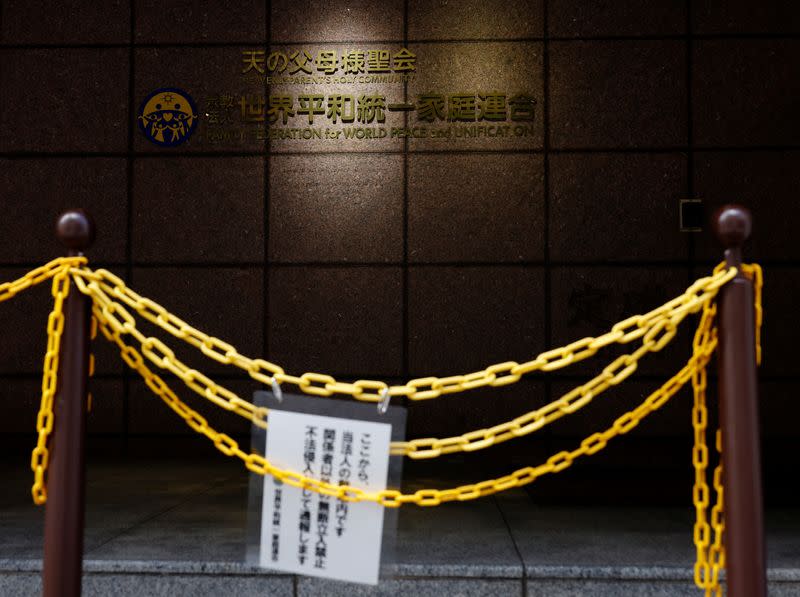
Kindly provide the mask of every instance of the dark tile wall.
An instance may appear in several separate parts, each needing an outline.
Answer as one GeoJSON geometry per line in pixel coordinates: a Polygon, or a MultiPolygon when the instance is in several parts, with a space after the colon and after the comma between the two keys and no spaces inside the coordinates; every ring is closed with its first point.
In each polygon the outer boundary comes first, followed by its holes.
{"type": "MultiPolygon", "coordinates": [[[[778,448],[798,435],[787,422],[797,417],[800,380],[792,351],[800,259],[792,228],[800,171],[797,67],[800,60],[800,7],[782,2],[509,0],[406,0],[252,1],[232,5],[208,0],[143,0],[65,3],[0,1],[0,280],[6,280],[60,253],[51,235],[51,221],[65,207],[82,205],[93,212],[100,233],[90,256],[188,320],[252,353],[274,359],[292,371],[319,370],[345,378],[378,377],[393,380],[464,372],[509,359],[523,360],[545,349],[603,330],[626,315],[650,309],[680,292],[696,276],[708,271],[722,254],[708,232],[679,232],[679,199],[701,197],[708,211],[728,201],[744,202],[755,212],[755,233],[746,255],[764,264],[766,284],[762,402],[768,472],[782,459],[778,448]],[[375,83],[358,88],[398,102],[432,90],[525,89],[537,97],[532,136],[482,139],[381,139],[372,142],[212,139],[206,95],[264,93],[265,88],[237,73],[243,49],[398,48],[404,45],[418,55],[418,76],[406,85],[375,83]],[[178,148],[158,148],[139,134],[135,111],[148,92],[164,85],[190,90],[203,116],[193,139],[178,148]]],[[[121,452],[154,437],[193,452],[201,441],[123,368],[114,350],[99,343],[90,434],[118,439],[121,452]]],[[[45,287],[0,308],[0,436],[28,437],[34,422],[49,296],[45,287]]],[[[506,388],[480,391],[412,406],[408,430],[415,436],[447,435],[497,423],[553,399],[598,370],[604,362],[592,362],[506,388]]],[[[495,473],[552,449],[565,448],[643,397],[678,367],[689,351],[690,332],[685,330],[668,350],[647,360],[636,378],[585,411],[531,440],[508,444],[484,454],[495,473]]],[[[690,397],[686,391],[623,443],[570,472],[577,485],[604,469],[663,467],[662,485],[684,486],[690,433],[690,397]]],[[[213,363],[205,367],[220,383],[246,396],[256,387],[246,376],[213,363]]],[[[203,412],[233,434],[246,435],[247,425],[235,416],[206,407],[203,412]]],[[[273,93],[330,92],[339,86],[274,86],[273,93]]],[[[179,352],[194,365],[205,363],[190,351],[179,352]]]]}

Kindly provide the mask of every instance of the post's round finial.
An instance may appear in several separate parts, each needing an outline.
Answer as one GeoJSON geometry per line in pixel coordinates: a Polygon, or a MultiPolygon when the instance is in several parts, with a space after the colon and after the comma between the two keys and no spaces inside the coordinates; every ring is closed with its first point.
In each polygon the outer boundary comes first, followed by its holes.
{"type": "Polygon", "coordinates": [[[59,240],[66,248],[77,251],[81,251],[89,247],[93,242],[95,238],[95,226],[91,217],[88,213],[81,209],[74,209],[64,212],[59,218],[56,225],[56,234],[59,240]]]}
{"type": "Polygon", "coordinates": [[[750,211],[742,205],[731,204],[722,207],[716,211],[712,221],[715,233],[718,239],[725,248],[741,247],[750,235],[752,227],[752,220],[750,211]]]}

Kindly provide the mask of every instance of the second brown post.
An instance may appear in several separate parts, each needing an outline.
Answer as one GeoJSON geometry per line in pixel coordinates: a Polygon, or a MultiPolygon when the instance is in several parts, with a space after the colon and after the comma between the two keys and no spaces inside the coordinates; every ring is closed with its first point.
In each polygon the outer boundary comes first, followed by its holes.
{"type": "Polygon", "coordinates": [[[762,597],[766,595],[766,559],[764,539],[758,402],[755,337],[754,294],[753,283],[741,273],[742,247],[751,230],[751,215],[744,207],[732,205],[724,207],[715,214],[714,220],[717,236],[724,246],[727,266],[740,268],[738,275],[720,290],[719,339],[718,365],[719,371],[720,425],[722,436],[726,566],[728,595],[732,597],[762,597]]]}
{"type": "MultiPolygon", "coordinates": [[[[45,517],[45,535],[43,577],[43,596],[48,597],[80,597],[83,550],[85,477],[85,437],[90,351],[91,301],[71,283],[64,309],[64,325],[60,349],[59,377],[54,406],[55,422],[50,453],[50,465],[46,483],[48,496],[45,517]]],[[[57,224],[57,236],[67,249],[70,256],[80,255],[93,241],[94,227],[88,215],[79,209],[62,214],[57,224]]]]}

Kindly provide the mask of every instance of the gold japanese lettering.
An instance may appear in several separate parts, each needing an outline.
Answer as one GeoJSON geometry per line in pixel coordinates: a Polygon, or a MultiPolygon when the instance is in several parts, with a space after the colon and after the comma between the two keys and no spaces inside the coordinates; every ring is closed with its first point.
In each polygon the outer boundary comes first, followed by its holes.
{"type": "Polygon", "coordinates": [[[293,51],[288,57],[289,61],[292,65],[287,72],[289,75],[297,73],[301,71],[311,75],[312,71],[309,63],[313,63],[313,57],[305,50],[301,51],[293,51]]]}
{"type": "Polygon", "coordinates": [[[475,121],[476,117],[476,99],[474,94],[459,93],[448,96],[448,121],[475,121]]]}
{"type": "Polygon", "coordinates": [[[393,68],[394,72],[412,71],[416,69],[416,55],[412,53],[406,48],[402,48],[399,52],[395,53],[393,57],[393,68]]]}
{"type": "Polygon", "coordinates": [[[533,121],[535,118],[534,107],[537,103],[534,97],[523,94],[517,94],[509,98],[508,102],[510,110],[510,119],[513,121],[533,121]]]}
{"type": "Polygon", "coordinates": [[[299,106],[296,111],[297,115],[306,114],[308,117],[309,124],[313,124],[315,115],[325,115],[325,96],[321,94],[307,94],[305,95],[299,95],[297,99],[299,106]]]}
{"type": "Polygon", "coordinates": [[[288,67],[289,59],[285,53],[279,52],[271,52],[267,58],[267,69],[272,72],[282,72],[288,67]]]}
{"type": "Polygon", "coordinates": [[[435,94],[429,93],[420,95],[418,99],[417,110],[417,116],[418,120],[423,121],[432,122],[437,119],[441,120],[445,120],[445,96],[440,94],[435,94]]]}
{"type": "Polygon", "coordinates": [[[477,120],[498,121],[505,121],[507,117],[506,95],[495,92],[490,93],[482,93],[478,95],[479,100],[477,120]]]}
{"type": "Polygon", "coordinates": [[[356,103],[353,95],[330,95],[328,98],[328,110],[325,116],[335,124],[339,118],[344,123],[352,123],[356,115],[356,103]]]}
{"type": "Polygon", "coordinates": [[[378,95],[363,95],[358,98],[357,116],[358,122],[368,124],[374,121],[380,123],[385,122],[385,97],[378,95]]]}
{"type": "Polygon", "coordinates": [[[347,50],[342,57],[342,68],[345,74],[356,74],[363,73],[365,69],[365,52],[361,50],[347,50]]]}
{"type": "Polygon", "coordinates": [[[295,114],[293,107],[293,97],[290,95],[271,95],[269,98],[269,108],[267,113],[270,123],[273,124],[281,117],[283,124],[287,124],[289,117],[293,117],[295,114]]]}
{"type": "Polygon", "coordinates": [[[315,62],[317,71],[326,73],[330,75],[336,73],[338,66],[337,54],[336,50],[320,50],[317,55],[315,62]]]}
{"type": "Polygon", "coordinates": [[[265,99],[263,95],[249,94],[245,96],[242,96],[240,101],[241,111],[241,117],[243,122],[263,122],[265,119],[265,99]]]}
{"type": "Polygon", "coordinates": [[[390,72],[390,54],[388,50],[368,50],[367,53],[366,63],[367,67],[367,72],[372,73],[386,73],[390,72]]]}
{"type": "Polygon", "coordinates": [[[258,73],[265,74],[264,64],[265,66],[265,51],[261,50],[245,50],[242,52],[243,56],[243,62],[246,67],[242,70],[242,74],[245,74],[252,70],[256,70],[258,73]]]}

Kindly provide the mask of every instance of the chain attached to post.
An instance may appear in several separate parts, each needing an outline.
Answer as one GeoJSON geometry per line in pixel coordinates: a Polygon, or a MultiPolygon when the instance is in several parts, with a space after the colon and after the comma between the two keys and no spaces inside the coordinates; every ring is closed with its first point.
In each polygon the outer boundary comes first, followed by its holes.
{"type": "Polygon", "coordinates": [[[69,290],[72,268],[83,266],[87,263],[86,257],[59,257],[13,281],[0,284],[0,303],[8,300],[30,288],[52,279],[51,293],[54,300],[54,306],[48,318],[47,331],[48,336],[46,353],[44,358],[40,405],[36,423],[38,437],[36,446],[32,453],[31,468],[34,474],[34,483],[32,489],[32,497],[35,504],[40,505],[46,502],[46,487],[45,478],[49,460],[48,438],[52,432],[54,424],[53,406],[57,383],[60,341],[64,326],[63,305],[69,290]]]}
{"type": "Polygon", "coordinates": [[[52,289],[54,305],[48,319],[47,329],[48,333],[47,350],[44,358],[41,402],[36,424],[38,436],[37,445],[33,451],[31,461],[31,467],[34,474],[32,493],[34,503],[38,505],[44,504],[47,499],[45,476],[49,462],[48,438],[54,428],[54,400],[57,388],[58,380],[59,352],[64,325],[63,305],[69,292],[70,280],[68,267],[63,267],[53,276],[52,289]]]}
{"type": "MultiPolygon", "coordinates": [[[[511,361],[490,366],[480,372],[446,377],[427,377],[392,386],[378,380],[359,380],[349,384],[319,372],[291,376],[275,363],[242,355],[231,345],[207,335],[184,322],[153,301],[135,293],[110,272],[88,269],[84,257],[58,258],[12,282],[0,284],[0,303],[33,286],[52,278],[53,308],[48,319],[48,340],[43,369],[41,404],[37,419],[38,440],[30,461],[34,476],[32,493],[35,504],[46,503],[47,493],[45,481],[49,459],[48,439],[54,427],[53,405],[58,383],[59,352],[64,326],[64,305],[72,281],[78,290],[92,299],[93,335],[98,327],[105,338],[118,346],[123,360],[143,378],[149,388],[194,430],[211,440],[222,454],[240,459],[248,470],[264,475],[271,475],[285,483],[348,501],[373,501],[389,508],[407,504],[434,506],[451,501],[466,501],[525,485],[545,475],[566,470],[576,459],[599,452],[615,437],[630,432],[643,419],[663,405],[690,380],[695,394],[692,415],[694,442],[692,457],[695,474],[693,497],[696,514],[694,531],[697,559],[694,570],[695,583],[709,596],[721,596],[720,574],[725,565],[724,532],[724,506],[721,463],[713,470],[713,487],[716,498],[713,507],[707,477],[710,460],[706,440],[708,420],[706,367],[718,344],[716,297],[719,289],[734,277],[738,269],[720,264],[710,277],[699,279],[681,295],[649,313],[628,318],[597,338],[586,338],[546,352],[523,364],[511,361]],[[674,338],[679,325],[690,314],[702,312],[694,337],[692,357],[680,371],[633,410],[618,417],[610,428],[587,436],[575,450],[556,453],[542,464],[525,467],[505,476],[448,489],[427,488],[408,494],[393,489],[370,493],[351,486],[334,485],[277,467],[260,454],[244,452],[233,438],[212,428],[204,417],[181,400],[166,382],[149,368],[147,362],[176,375],[189,388],[220,407],[244,417],[260,427],[267,427],[268,409],[255,406],[180,361],[165,343],[138,330],[132,311],[202,351],[208,358],[246,370],[253,379],[270,385],[278,398],[282,393],[281,384],[290,383],[309,394],[323,396],[342,394],[386,407],[393,396],[404,396],[412,400],[423,400],[482,387],[507,385],[534,371],[552,371],[593,356],[605,346],[642,340],[638,348],[613,360],[599,375],[546,405],[498,425],[447,438],[423,438],[391,443],[391,454],[419,458],[430,458],[455,452],[471,452],[537,431],[546,425],[589,404],[598,395],[632,375],[643,355],[660,350],[674,338]]],[[[755,292],[756,358],[761,362],[762,272],[758,265],[741,265],[742,272],[752,280],[755,292]]],[[[716,433],[717,452],[721,455],[721,432],[716,433]]]]}
{"type": "Polygon", "coordinates": [[[540,477],[568,469],[577,459],[598,453],[614,438],[628,433],[690,382],[694,390],[692,409],[695,525],[692,534],[696,549],[694,581],[707,597],[722,596],[721,575],[728,557],[731,564],[728,579],[730,593],[748,595],[767,590],[763,562],[763,540],[761,505],[758,456],[757,408],[736,411],[721,409],[726,434],[717,428],[715,442],[719,463],[713,466],[713,496],[707,479],[711,461],[708,445],[707,365],[721,342],[717,319],[724,320],[721,355],[726,372],[746,370],[745,381],[727,375],[722,406],[757,405],[752,348],[755,337],[755,362],[760,365],[763,273],[759,266],[741,264],[741,247],[751,228],[748,210],[730,205],[720,212],[716,231],[726,248],[726,259],[707,277],[697,280],[679,296],[645,314],[626,318],[598,337],[588,337],[545,352],[526,362],[507,361],[467,374],[412,379],[399,385],[368,379],[345,382],[323,373],[288,374],[277,364],[243,355],[232,345],[189,325],[159,304],[133,291],[118,277],[103,269],[91,270],[81,253],[95,238],[92,220],[80,210],[65,213],[59,221],[57,234],[72,256],[57,258],[11,282],[0,284],[0,303],[50,279],[53,307],[48,318],[40,407],[36,418],[37,442],[31,456],[33,502],[38,505],[47,502],[47,479],[52,447],[51,503],[47,510],[44,587],[47,594],[80,594],[83,510],[83,447],[88,377],[95,371],[89,343],[98,330],[119,348],[123,360],[139,374],[151,390],[193,430],[209,439],[222,454],[239,459],[250,472],[272,476],[283,483],[349,502],[371,501],[392,509],[408,503],[428,508],[452,501],[468,501],[532,483],[540,477]],[[421,438],[391,443],[390,453],[415,459],[432,458],[457,452],[472,452],[536,432],[547,425],[590,404],[597,396],[631,376],[644,356],[661,350],[673,340],[682,321],[696,312],[701,314],[693,339],[692,355],[684,367],[631,411],[621,414],[608,429],[588,435],[574,450],[555,453],[543,463],[519,469],[510,474],[448,489],[425,488],[410,494],[395,490],[368,492],[349,485],[337,485],[277,466],[260,454],[245,452],[233,438],[214,429],[202,415],[185,403],[149,365],[175,374],[187,387],[215,405],[266,429],[269,411],[242,398],[181,361],[164,342],[139,330],[135,314],[198,350],[214,361],[241,369],[253,379],[270,387],[279,403],[286,383],[314,396],[344,395],[356,400],[377,403],[378,412],[385,413],[393,397],[404,397],[412,401],[427,400],[480,388],[512,385],[529,373],[554,371],[592,357],[610,345],[635,343],[639,345],[608,363],[597,376],[548,404],[497,425],[446,438],[421,438]],[[58,401],[64,426],[54,437],[54,448],[48,444],[55,427],[55,400],[60,391],[66,396],[58,401]],[[741,278],[727,289],[719,311],[718,291],[736,277],[739,270],[752,281],[752,288],[741,278]],[[71,565],[61,567],[58,555],[71,553],[71,565]],[[65,480],[80,479],[80,491],[66,487],[65,480]],[[735,434],[741,421],[754,424],[744,433],[735,434]],[[65,308],[67,315],[65,356],[60,354],[65,328],[65,308]],[[727,442],[724,455],[727,490],[723,485],[723,438],[727,442]],[[76,361],[60,375],[59,365],[76,361]],[[69,494],[74,498],[67,509],[63,496],[69,494]],[[731,513],[725,528],[725,500],[731,513]],[[71,521],[69,529],[57,528],[61,521],[71,521]],[[752,550],[762,555],[752,559],[752,550]]]}
{"type": "MultiPolygon", "coordinates": [[[[568,366],[593,356],[601,349],[612,344],[626,344],[639,339],[654,340],[650,347],[654,351],[661,350],[674,336],[676,327],[687,315],[698,312],[703,305],[715,297],[719,288],[735,276],[735,269],[716,273],[712,276],[698,280],[681,295],[646,314],[629,317],[613,326],[609,332],[597,337],[587,337],[562,347],[549,350],[526,362],[509,361],[488,366],[483,370],[467,374],[413,379],[402,385],[390,385],[380,380],[358,380],[352,383],[342,382],[327,374],[308,372],[298,376],[288,374],[278,365],[262,359],[255,359],[242,355],[231,344],[202,332],[171,313],[164,307],[128,288],[120,278],[103,269],[74,268],[72,272],[78,287],[102,305],[102,313],[114,331],[133,336],[141,346],[144,355],[152,355],[154,364],[160,362],[179,377],[187,375],[187,369],[178,365],[174,353],[158,339],[145,336],[138,331],[130,309],[171,335],[197,348],[206,356],[220,363],[243,369],[255,380],[269,386],[273,380],[294,385],[305,393],[318,396],[346,395],[356,400],[377,403],[383,399],[383,391],[388,388],[390,397],[405,397],[413,401],[426,400],[488,386],[497,387],[516,383],[525,375],[538,371],[549,372],[568,366]]],[[[191,379],[197,391],[215,401],[219,392],[223,394],[220,406],[232,410],[239,408],[252,412],[252,408],[241,404],[238,399],[203,376],[191,379]]]]}
{"type": "MultiPolygon", "coordinates": [[[[249,470],[264,475],[269,474],[286,483],[349,501],[374,501],[388,507],[395,507],[409,502],[422,506],[432,506],[449,501],[462,501],[476,498],[530,483],[541,476],[566,469],[579,457],[598,453],[612,438],[630,431],[645,417],[662,406],[685,384],[705,368],[716,347],[717,337],[713,322],[716,307],[711,293],[701,304],[703,314],[695,339],[694,354],[685,367],[634,410],[619,417],[609,429],[586,438],[576,450],[557,453],[541,465],[520,469],[509,475],[451,489],[422,489],[410,495],[391,490],[369,494],[355,487],[333,485],[290,471],[278,468],[261,455],[245,453],[234,439],[213,429],[205,418],[179,399],[167,383],[147,366],[146,361],[152,359],[124,341],[123,336],[132,329],[130,324],[115,322],[107,318],[108,307],[101,301],[95,301],[94,312],[104,336],[117,344],[125,361],[141,375],[150,389],[158,396],[193,429],[209,438],[223,454],[241,459],[249,470]]],[[[713,292],[734,276],[737,270],[733,269],[705,282],[708,292],[713,292]]],[[[156,364],[163,364],[163,356],[160,361],[156,358],[156,364]]]]}
{"type": "Polygon", "coordinates": [[[88,260],[84,257],[61,257],[53,260],[44,265],[32,270],[21,277],[13,281],[0,284],[0,303],[13,298],[23,291],[42,283],[50,279],[63,272],[71,273],[74,269],[86,264],[88,260]]]}
{"type": "MultiPolygon", "coordinates": [[[[692,458],[695,471],[695,481],[693,491],[693,497],[696,513],[696,521],[694,527],[694,540],[697,555],[694,571],[695,584],[705,591],[706,597],[723,595],[720,580],[720,574],[725,565],[725,553],[723,540],[724,528],[724,491],[722,481],[722,441],[721,430],[716,430],[715,443],[720,462],[713,471],[713,484],[716,500],[711,511],[711,519],[709,524],[707,513],[710,502],[710,493],[707,481],[707,470],[709,463],[709,453],[706,443],[708,416],[706,396],[707,384],[707,375],[706,368],[697,369],[692,378],[694,398],[692,417],[694,433],[694,443],[692,458]],[[713,529],[713,543],[711,536],[713,529]]],[[[757,363],[760,364],[762,352],[761,342],[763,274],[760,266],[741,264],[742,272],[753,281],[754,296],[756,352],[757,363]]],[[[709,312],[712,320],[716,318],[717,312],[716,303],[709,312]]],[[[695,353],[703,341],[696,335],[694,347],[695,353]]],[[[727,265],[720,263],[714,271],[715,274],[725,270],[727,265]]],[[[717,333],[715,325],[714,332],[715,337],[717,333]]]]}
{"type": "MultiPolygon", "coordinates": [[[[458,436],[443,438],[422,438],[404,442],[392,442],[391,453],[417,459],[434,458],[445,454],[476,451],[535,432],[566,415],[575,413],[609,388],[619,384],[636,371],[640,359],[646,354],[662,350],[675,336],[678,327],[685,318],[713,300],[719,288],[736,274],[733,270],[716,272],[712,277],[700,279],[681,295],[644,316],[633,316],[614,326],[610,332],[599,338],[586,338],[559,349],[550,350],[522,366],[525,370],[517,376],[501,375],[502,385],[516,382],[521,375],[534,370],[558,354],[563,360],[569,353],[572,363],[592,355],[600,347],[641,339],[642,345],[631,353],[619,356],[590,381],[570,391],[551,403],[490,428],[473,430],[458,436]],[[576,350],[585,356],[575,357],[576,350]],[[596,343],[597,349],[589,348],[596,343]]],[[[143,305],[160,315],[147,318],[174,335],[179,328],[187,333],[187,325],[152,301],[139,296],[118,281],[112,287],[104,281],[112,275],[100,270],[77,269],[73,271],[77,288],[94,299],[96,317],[104,322],[115,338],[132,337],[139,346],[140,353],[151,363],[176,375],[189,388],[212,403],[247,419],[257,426],[265,428],[268,409],[255,406],[181,361],[169,347],[155,337],[147,337],[137,328],[134,316],[114,297],[127,297],[126,304],[139,313],[143,305]]],[[[337,388],[347,385],[380,389],[379,399],[391,398],[393,389],[441,382],[444,394],[498,383],[459,386],[453,380],[475,377],[489,371],[493,375],[514,370],[508,363],[489,366],[484,372],[462,376],[413,380],[404,386],[389,386],[382,381],[362,380],[346,385],[325,374],[305,374],[315,381],[337,388]]],[[[242,356],[229,344],[223,343],[229,347],[226,356],[231,362],[254,361],[242,356]]],[[[300,389],[315,395],[327,395],[321,385],[305,387],[299,384],[300,389]]],[[[130,366],[133,347],[123,340],[125,347],[121,356],[130,366]]],[[[276,373],[267,381],[272,385],[285,378],[276,373]]],[[[223,342],[204,336],[207,342],[219,346],[223,342]]],[[[201,333],[192,328],[191,337],[196,338],[201,333]]],[[[365,400],[365,396],[352,395],[354,399],[365,400]]],[[[270,364],[272,370],[283,370],[276,365],[270,364]]]]}
{"type": "MultiPolygon", "coordinates": [[[[51,276],[62,282],[54,285],[55,308],[49,328],[50,335],[39,427],[42,437],[31,462],[37,476],[35,501],[42,504],[46,498],[43,480],[47,465],[46,436],[52,428],[52,412],[48,413],[55,387],[58,345],[64,317],[59,315],[68,286],[62,281],[72,275],[78,289],[93,299],[93,317],[107,338],[117,343],[127,364],[142,374],[153,391],[163,397],[167,385],[144,366],[145,359],[176,375],[189,387],[215,404],[244,417],[265,428],[268,409],[255,406],[182,363],[169,348],[156,338],[142,335],[126,305],[160,327],[198,347],[210,357],[245,369],[256,379],[275,385],[286,382],[293,383],[308,393],[320,395],[343,393],[359,400],[373,401],[370,390],[383,402],[395,395],[403,395],[418,400],[480,387],[514,384],[521,376],[536,370],[549,371],[589,357],[605,346],[642,339],[642,343],[635,351],[618,357],[596,377],[549,404],[491,428],[476,430],[450,438],[426,438],[392,443],[391,454],[418,458],[429,458],[460,451],[469,452],[529,434],[568,414],[574,413],[610,387],[619,384],[636,370],[638,360],[647,353],[661,350],[675,335],[677,327],[686,316],[703,308],[706,321],[718,289],[735,275],[736,269],[718,268],[711,277],[698,280],[680,296],[645,315],[629,317],[598,338],[585,338],[562,348],[550,350],[523,364],[509,362],[487,367],[484,371],[462,376],[415,379],[402,386],[389,386],[383,382],[365,379],[348,385],[326,375],[307,373],[299,377],[287,376],[280,367],[269,362],[242,356],[230,345],[190,327],[154,302],[135,293],[109,272],[82,267],[84,258],[68,258],[55,261],[30,273],[19,281],[0,287],[17,291],[30,285],[26,280],[39,281],[51,276]],[[141,346],[140,351],[122,339],[129,335],[141,346]]],[[[558,470],[565,467],[560,458],[596,453],[610,437],[595,433],[582,444],[582,450],[555,456],[558,470]]],[[[166,401],[196,430],[206,430],[204,419],[175,397],[166,401]]],[[[239,455],[252,467],[252,458],[212,429],[209,433],[217,446],[228,446],[222,452],[239,455]]],[[[631,412],[615,424],[618,431],[639,422],[631,412]]],[[[701,376],[694,360],[689,376],[701,376]]],[[[677,374],[681,385],[686,382],[686,369],[677,374]]],[[[265,471],[274,467],[261,464],[265,471]]],[[[672,395],[662,390],[659,396],[672,395]]]]}

